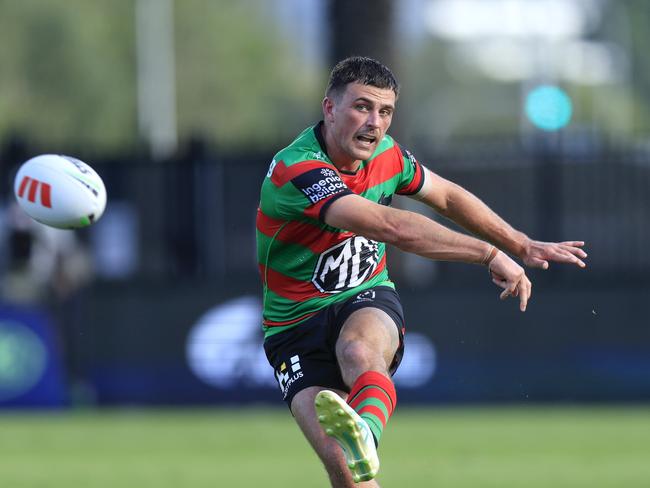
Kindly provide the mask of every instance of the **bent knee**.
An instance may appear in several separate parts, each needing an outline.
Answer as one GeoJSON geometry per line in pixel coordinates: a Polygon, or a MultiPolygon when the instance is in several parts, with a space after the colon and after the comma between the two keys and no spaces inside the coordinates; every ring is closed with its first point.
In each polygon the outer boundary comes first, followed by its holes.
{"type": "Polygon", "coordinates": [[[344,366],[357,368],[365,370],[374,365],[381,359],[381,355],[378,351],[374,351],[369,345],[362,341],[355,340],[353,341],[343,341],[337,344],[337,356],[340,363],[344,366]]]}

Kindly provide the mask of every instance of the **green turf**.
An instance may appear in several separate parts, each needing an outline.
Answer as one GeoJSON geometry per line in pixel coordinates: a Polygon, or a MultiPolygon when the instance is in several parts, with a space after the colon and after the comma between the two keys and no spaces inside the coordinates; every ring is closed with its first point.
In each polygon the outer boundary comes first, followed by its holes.
{"type": "MultiPolygon", "coordinates": [[[[154,488],[289,487],[303,488],[328,486],[323,471],[286,410],[151,410],[48,414],[0,413],[0,488],[96,488],[154,488]]],[[[400,407],[385,431],[379,453],[383,464],[379,479],[383,487],[508,488],[650,487],[650,408],[453,408],[418,410],[400,407]]]]}

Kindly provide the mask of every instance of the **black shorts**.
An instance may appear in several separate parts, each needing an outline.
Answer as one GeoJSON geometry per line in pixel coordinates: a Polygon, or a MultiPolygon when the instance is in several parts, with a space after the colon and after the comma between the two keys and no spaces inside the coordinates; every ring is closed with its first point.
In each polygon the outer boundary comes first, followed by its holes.
{"type": "Polygon", "coordinates": [[[403,356],[404,346],[403,336],[405,331],[403,311],[397,292],[390,287],[378,286],[363,291],[345,301],[337,302],[322,310],[306,321],[295,327],[267,338],[264,343],[266,355],[274,371],[285,401],[289,407],[294,396],[300,391],[308,387],[315,386],[337,389],[349,392],[349,387],[344,384],[335,353],[335,347],[341,328],[349,316],[357,310],[368,307],[381,309],[393,319],[399,331],[400,344],[390,367],[391,376],[396,371],[403,356]]]}

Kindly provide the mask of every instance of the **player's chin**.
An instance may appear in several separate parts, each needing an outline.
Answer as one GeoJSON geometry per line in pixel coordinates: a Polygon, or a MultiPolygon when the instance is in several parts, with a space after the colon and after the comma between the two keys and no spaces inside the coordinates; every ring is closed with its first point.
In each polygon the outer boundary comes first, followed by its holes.
{"type": "Polygon", "coordinates": [[[375,150],[376,144],[366,145],[355,144],[350,152],[354,159],[359,160],[365,160],[370,159],[373,154],[375,150]]]}

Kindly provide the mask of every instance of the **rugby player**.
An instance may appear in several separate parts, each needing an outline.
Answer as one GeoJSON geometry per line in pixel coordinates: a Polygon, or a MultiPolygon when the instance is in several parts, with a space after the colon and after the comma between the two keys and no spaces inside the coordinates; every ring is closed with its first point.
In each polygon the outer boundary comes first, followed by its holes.
{"type": "Polygon", "coordinates": [[[551,261],[585,266],[581,241],[550,243],[533,240],[504,221],[474,195],[422,166],[415,157],[387,134],[396,106],[399,90],[395,76],[385,65],[366,57],[351,57],[340,62],[333,68],[322,104],[323,120],[306,129],[274,158],[262,185],[257,220],[257,248],[264,295],[263,326],[265,334],[264,348],[286,401],[298,425],[322,461],[334,487],[379,486],[375,480],[379,467],[376,447],[397,402],[392,377],[402,359],[405,325],[399,297],[387,273],[385,243],[430,259],[471,263],[487,267],[493,282],[502,289],[500,298],[518,297],[520,310],[525,312],[532,286],[524,271],[509,255],[520,258],[524,265],[546,269],[551,261]],[[390,207],[394,194],[415,197],[478,237],[455,232],[420,214],[390,207]]]}

